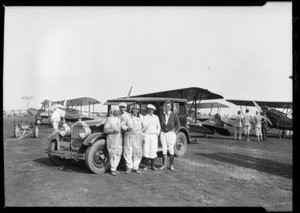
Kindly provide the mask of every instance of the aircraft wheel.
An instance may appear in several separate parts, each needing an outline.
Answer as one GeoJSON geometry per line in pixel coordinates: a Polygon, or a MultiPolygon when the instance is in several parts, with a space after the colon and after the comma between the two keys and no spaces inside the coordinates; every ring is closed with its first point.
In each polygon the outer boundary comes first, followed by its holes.
{"type": "MultiPolygon", "coordinates": [[[[71,159],[64,159],[57,156],[55,156],[50,153],[49,155],[48,153],[48,156],[51,162],[55,164],[55,165],[62,166],[68,165],[71,161],[71,159]]],[[[55,150],[57,150],[57,141],[55,140],[53,141],[51,141],[48,147],[49,152],[50,151],[55,150]]]]}
{"type": "Polygon", "coordinates": [[[287,135],[285,130],[280,130],[279,133],[279,138],[281,139],[285,139],[287,135]]]}
{"type": "Polygon", "coordinates": [[[109,169],[110,165],[109,159],[108,152],[105,146],[105,139],[102,139],[98,140],[92,145],[88,147],[86,151],[85,162],[87,168],[92,172],[97,174],[99,173],[103,173],[107,171],[109,169]]]}
{"type": "Polygon", "coordinates": [[[37,138],[38,138],[39,134],[39,129],[37,125],[35,125],[34,127],[33,134],[34,132],[34,137],[37,138]]]}
{"type": "Polygon", "coordinates": [[[186,135],[182,132],[178,132],[176,136],[176,142],[174,146],[174,152],[177,157],[180,157],[184,156],[185,153],[187,149],[187,139],[186,135]]]}
{"type": "Polygon", "coordinates": [[[19,133],[20,130],[18,125],[17,124],[14,128],[14,137],[17,138],[20,136],[20,131],[19,133]]]}

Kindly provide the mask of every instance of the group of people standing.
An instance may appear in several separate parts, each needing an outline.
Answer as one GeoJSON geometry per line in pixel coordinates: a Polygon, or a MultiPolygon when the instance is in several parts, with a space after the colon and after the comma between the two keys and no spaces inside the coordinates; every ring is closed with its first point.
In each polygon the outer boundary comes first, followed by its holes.
{"type": "Polygon", "coordinates": [[[104,125],[104,131],[107,135],[107,147],[109,155],[111,167],[110,171],[113,176],[115,176],[120,172],[116,171],[120,161],[125,161],[126,167],[126,174],[133,172],[140,174],[139,166],[143,156],[146,161],[146,165],[143,170],[147,171],[150,162],[151,164],[151,170],[159,170],[154,165],[154,161],[157,156],[158,143],[158,139],[160,136],[163,152],[163,164],[159,169],[162,170],[166,169],[167,150],[169,150],[170,156],[170,170],[174,171],[174,147],[176,140],[176,132],[180,125],[177,115],[171,111],[171,102],[167,101],[164,105],[164,112],[160,118],[153,113],[156,109],[154,105],[150,104],[147,105],[147,109],[148,113],[144,116],[139,113],[140,109],[140,105],[136,103],[131,105],[129,113],[126,112],[127,104],[123,102],[111,108],[111,114],[107,119],[104,125]]]}
{"type": "Polygon", "coordinates": [[[236,117],[235,116],[234,131],[234,137],[236,141],[237,139],[237,135],[239,140],[243,139],[242,138],[242,129],[244,130],[245,138],[246,141],[250,141],[249,135],[250,135],[251,126],[253,125],[257,137],[257,141],[266,141],[267,137],[267,127],[268,127],[266,115],[264,113],[260,113],[256,110],[256,114],[253,118],[249,113],[249,109],[246,109],[246,113],[242,116],[240,111],[236,112],[238,113],[236,117]]]}

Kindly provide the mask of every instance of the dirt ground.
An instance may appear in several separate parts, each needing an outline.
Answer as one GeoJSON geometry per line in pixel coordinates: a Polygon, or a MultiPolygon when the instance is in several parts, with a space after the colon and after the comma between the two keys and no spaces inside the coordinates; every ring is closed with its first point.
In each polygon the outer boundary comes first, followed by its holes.
{"type": "MultiPolygon", "coordinates": [[[[13,118],[4,118],[3,122],[4,140],[4,166],[5,206],[38,206],[88,207],[119,206],[163,206],[232,207],[262,207],[269,211],[292,211],[292,139],[281,140],[274,137],[269,137],[266,143],[257,143],[253,135],[250,142],[233,140],[229,137],[213,136],[206,138],[201,138],[188,145],[188,149],[184,157],[175,158],[175,173],[169,170],[161,171],[155,171],[149,170],[141,174],[131,173],[126,175],[123,171],[115,177],[108,173],[98,174],[91,174],[86,168],[83,162],[74,161],[69,166],[59,167],[52,164],[45,153],[45,149],[48,145],[47,138],[53,129],[46,125],[40,126],[40,134],[38,138],[30,136],[18,141],[12,137],[13,133],[13,118]]],[[[156,158],[156,166],[161,165],[161,158],[156,158]]],[[[143,169],[143,163],[139,166],[143,169]]]]}

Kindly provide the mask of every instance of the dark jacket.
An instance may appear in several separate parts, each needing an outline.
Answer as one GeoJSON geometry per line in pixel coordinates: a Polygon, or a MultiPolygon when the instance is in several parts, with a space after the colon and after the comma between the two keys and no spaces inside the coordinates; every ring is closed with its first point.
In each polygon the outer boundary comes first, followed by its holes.
{"type": "MultiPolygon", "coordinates": [[[[262,129],[263,128],[268,128],[268,121],[267,120],[265,121],[261,124],[262,129]]],[[[265,115],[262,116],[267,119],[265,115]]]]}
{"type": "Polygon", "coordinates": [[[172,130],[174,130],[176,132],[178,130],[180,126],[180,122],[178,117],[176,113],[172,112],[171,113],[169,117],[167,125],[166,125],[165,120],[165,116],[164,112],[160,117],[161,129],[162,132],[168,132],[172,130]]]}

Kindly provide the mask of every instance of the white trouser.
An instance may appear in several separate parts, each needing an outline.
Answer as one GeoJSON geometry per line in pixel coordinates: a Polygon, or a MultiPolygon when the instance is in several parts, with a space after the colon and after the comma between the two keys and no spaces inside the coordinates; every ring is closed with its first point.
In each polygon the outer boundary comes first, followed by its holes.
{"type": "Polygon", "coordinates": [[[234,127],[234,138],[237,139],[237,134],[239,136],[239,140],[241,140],[242,131],[242,127],[234,127]]]}
{"type": "Polygon", "coordinates": [[[249,125],[245,125],[244,128],[245,134],[248,135],[249,135],[251,128],[251,126],[249,125]]]}
{"type": "Polygon", "coordinates": [[[111,168],[110,170],[112,171],[116,171],[118,165],[120,161],[121,155],[110,153],[109,153],[111,168]]]}
{"type": "Polygon", "coordinates": [[[145,158],[149,158],[153,159],[157,157],[158,142],[158,138],[157,134],[154,133],[154,134],[145,133],[145,140],[143,148],[143,155],[145,158]]]}
{"type": "Polygon", "coordinates": [[[53,127],[56,132],[59,128],[58,128],[60,120],[61,119],[54,119],[52,122],[53,127]]]}
{"type": "Polygon", "coordinates": [[[261,128],[261,124],[257,125],[255,125],[255,132],[257,137],[262,136],[261,128]]]}
{"type": "MultiPolygon", "coordinates": [[[[127,168],[130,169],[135,169],[135,170],[139,169],[139,165],[142,159],[142,156],[133,156],[133,153],[131,152],[129,153],[123,154],[123,155],[125,159],[127,168]]],[[[131,150],[132,152],[132,149],[131,150]]]]}
{"type": "Polygon", "coordinates": [[[124,141],[123,154],[123,155],[125,159],[127,168],[130,169],[135,169],[135,170],[139,169],[139,165],[142,159],[143,152],[142,143],[142,139],[137,135],[133,135],[129,133],[125,133],[124,141]]]}
{"type": "Polygon", "coordinates": [[[167,154],[167,150],[169,150],[169,153],[172,155],[174,155],[174,146],[176,142],[176,133],[174,131],[170,131],[166,133],[165,132],[161,132],[161,136],[160,137],[162,146],[163,154],[167,154]]]}

